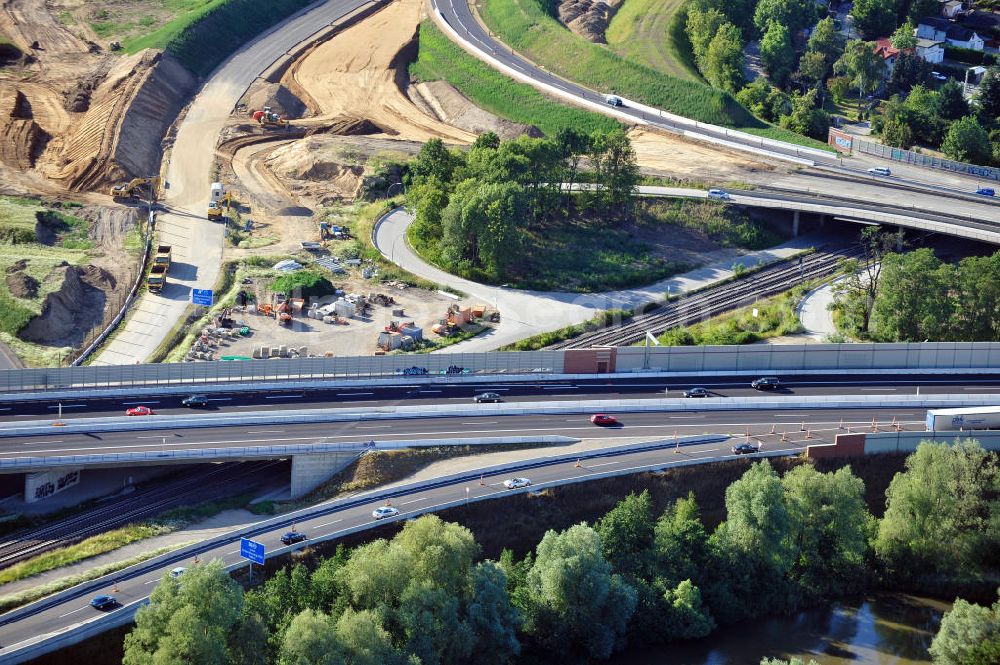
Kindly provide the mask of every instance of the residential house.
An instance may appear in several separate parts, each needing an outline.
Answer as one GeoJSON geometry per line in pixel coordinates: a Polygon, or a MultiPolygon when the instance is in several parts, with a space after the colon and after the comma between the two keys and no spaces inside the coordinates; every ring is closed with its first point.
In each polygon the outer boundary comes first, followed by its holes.
{"type": "Polygon", "coordinates": [[[946,43],[950,46],[978,51],[984,51],[985,39],[974,30],[965,27],[960,25],[953,24],[946,32],[946,43]]]}
{"type": "Polygon", "coordinates": [[[932,64],[937,64],[942,62],[944,58],[944,42],[928,39],[918,38],[915,51],[918,56],[925,61],[932,64]]]}
{"type": "Polygon", "coordinates": [[[940,13],[942,17],[949,19],[954,19],[962,14],[963,8],[963,3],[959,0],[945,0],[940,3],[940,13]]]}
{"type": "Polygon", "coordinates": [[[982,51],[986,40],[975,30],[940,17],[929,17],[921,20],[917,27],[917,38],[943,42],[948,46],[973,50],[982,51]]]}
{"type": "Polygon", "coordinates": [[[876,40],[874,49],[874,53],[885,61],[887,74],[891,74],[896,61],[900,55],[901,51],[893,46],[889,38],[884,37],[876,40]]]}
{"type": "Polygon", "coordinates": [[[921,39],[926,39],[934,41],[945,42],[948,31],[954,24],[946,19],[938,17],[928,17],[923,19],[918,23],[917,30],[917,37],[921,39]]]}

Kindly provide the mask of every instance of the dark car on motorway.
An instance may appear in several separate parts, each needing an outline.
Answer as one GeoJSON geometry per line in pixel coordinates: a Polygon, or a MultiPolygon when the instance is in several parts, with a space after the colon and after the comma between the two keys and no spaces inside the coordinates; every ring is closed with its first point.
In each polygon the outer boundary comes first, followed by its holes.
{"type": "Polygon", "coordinates": [[[110,595],[100,595],[93,598],[90,602],[91,606],[99,610],[108,610],[117,607],[119,603],[115,597],[110,595]]]}
{"type": "Polygon", "coordinates": [[[476,403],[498,403],[503,401],[501,395],[497,393],[493,392],[488,392],[475,395],[474,399],[476,403]]]}
{"type": "Polygon", "coordinates": [[[695,387],[687,390],[683,391],[683,396],[686,398],[705,398],[711,396],[711,392],[707,388],[701,387],[695,387]]]}
{"type": "Polygon", "coordinates": [[[285,545],[289,545],[304,541],[308,538],[303,532],[291,531],[284,534],[279,540],[285,545]]]}
{"type": "Polygon", "coordinates": [[[209,400],[207,396],[198,394],[200,395],[192,395],[182,400],[181,404],[186,407],[193,408],[203,408],[209,406],[209,400]]]}
{"type": "Polygon", "coordinates": [[[773,390],[780,387],[780,380],[776,377],[761,377],[751,382],[751,387],[756,390],[773,390]]]}
{"type": "Polygon", "coordinates": [[[732,446],[732,450],[733,454],[748,454],[757,453],[759,450],[759,446],[755,444],[747,443],[740,443],[732,446]]]}

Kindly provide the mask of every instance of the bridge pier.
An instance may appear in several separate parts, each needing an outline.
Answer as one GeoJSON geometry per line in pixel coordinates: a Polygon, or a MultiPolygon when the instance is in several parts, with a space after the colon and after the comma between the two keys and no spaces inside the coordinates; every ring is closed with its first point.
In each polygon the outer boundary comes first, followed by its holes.
{"type": "Polygon", "coordinates": [[[360,453],[356,451],[340,451],[330,453],[293,455],[291,469],[291,498],[298,498],[313,490],[327,480],[334,474],[350,464],[359,457],[360,453]]]}
{"type": "Polygon", "coordinates": [[[792,237],[799,237],[800,215],[800,210],[793,210],[792,237]]]}

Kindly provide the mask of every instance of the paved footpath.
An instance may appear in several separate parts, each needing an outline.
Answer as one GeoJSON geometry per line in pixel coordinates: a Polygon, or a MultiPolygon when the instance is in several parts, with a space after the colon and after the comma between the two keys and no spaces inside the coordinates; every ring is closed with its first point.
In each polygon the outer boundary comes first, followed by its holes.
{"type": "Polygon", "coordinates": [[[383,255],[410,272],[444,286],[450,287],[498,308],[501,313],[501,323],[492,331],[440,350],[445,353],[479,352],[492,350],[530,336],[585,321],[602,311],[610,309],[631,309],[648,302],[663,299],[666,294],[679,294],[727,279],[732,276],[734,264],[750,267],[783,259],[816,245],[818,239],[803,236],[776,247],[731,258],[639,288],[591,294],[521,290],[485,285],[455,276],[427,263],[410,248],[405,237],[406,229],[413,220],[413,215],[402,208],[387,216],[376,229],[375,243],[383,255]]]}

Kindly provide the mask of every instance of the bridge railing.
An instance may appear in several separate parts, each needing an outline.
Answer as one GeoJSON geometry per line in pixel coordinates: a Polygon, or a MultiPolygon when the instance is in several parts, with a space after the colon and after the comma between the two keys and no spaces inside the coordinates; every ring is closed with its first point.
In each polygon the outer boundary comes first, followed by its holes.
{"type": "Polygon", "coordinates": [[[818,344],[673,347],[622,347],[617,349],[465,353],[257,360],[240,361],[0,370],[0,394],[123,388],[191,387],[232,384],[243,388],[257,384],[317,382],[339,380],[366,382],[389,378],[418,381],[430,377],[473,376],[479,379],[518,375],[619,373],[645,371],[669,373],[778,373],[869,370],[883,372],[1000,370],[1000,343],[957,343],[936,342],[907,344],[818,344]],[[464,374],[448,374],[449,368],[462,368],[464,374]],[[416,367],[428,372],[416,374],[404,373],[416,367]]]}

